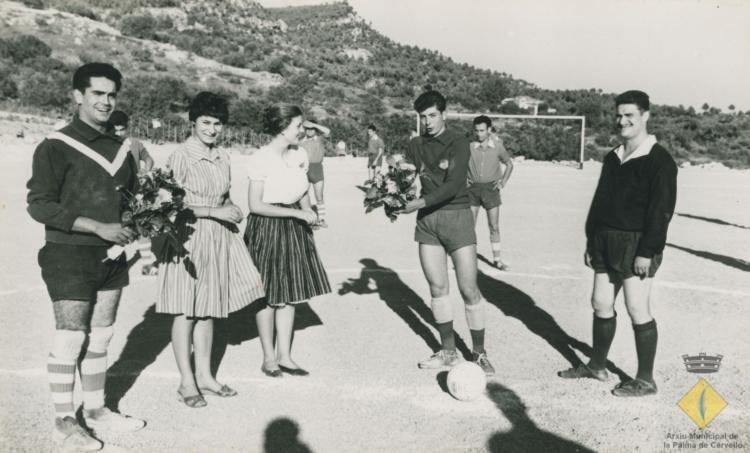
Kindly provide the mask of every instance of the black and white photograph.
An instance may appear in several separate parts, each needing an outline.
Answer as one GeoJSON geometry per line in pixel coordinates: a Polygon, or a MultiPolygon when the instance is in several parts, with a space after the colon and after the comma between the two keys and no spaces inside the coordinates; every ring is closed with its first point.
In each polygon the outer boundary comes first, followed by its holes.
{"type": "Polygon", "coordinates": [[[750,452],[750,1],[745,0],[1,0],[0,5],[0,302],[0,452],[267,453],[381,453],[750,452]]]}

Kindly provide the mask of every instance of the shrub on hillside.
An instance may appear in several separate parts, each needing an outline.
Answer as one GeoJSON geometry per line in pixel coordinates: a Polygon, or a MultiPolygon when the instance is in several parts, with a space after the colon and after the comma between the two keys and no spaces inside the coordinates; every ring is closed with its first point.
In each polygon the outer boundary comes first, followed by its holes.
{"type": "Polygon", "coordinates": [[[66,0],[62,1],[55,2],[54,6],[58,9],[69,13],[88,18],[94,20],[99,20],[98,16],[89,8],[86,4],[76,0],[66,0]]]}
{"type": "Polygon", "coordinates": [[[62,72],[55,71],[44,73],[35,71],[23,80],[19,88],[19,99],[23,104],[57,110],[63,109],[69,105],[71,101],[69,97],[70,89],[68,75],[62,72]]]}
{"type": "Polygon", "coordinates": [[[184,112],[190,96],[187,86],[184,81],[170,77],[152,76],[138,76],[133,78],[128,78],[123,81],[123,88],[118,98],[122,100],[124,110],[128,111],[131,115],[162,118],[173,112],[184,112]]]}
{"type": "Polygon", "coordinates": [[[20,35],[8,40],[0,39],[0,58],[9,58],[15,63],[22,63],[26,60],[37,57],[49,57],[52,52],[51,48],[43,41],[31,35],[20,35]]]}
{"type": "Polygon", "coordinates": [[[22,2],[25,6],[36,9],[44,9],[45,7],[43,0],[22,0],[22,2]]]}
{"type": "Polygon", "coordinates": [[[129,15],[123,18],[120,23],[120,30],[125,35],[148,40],[154,39],[158,28],[157,20],[149,14],[145,14],[143,15],[129,15]]]}

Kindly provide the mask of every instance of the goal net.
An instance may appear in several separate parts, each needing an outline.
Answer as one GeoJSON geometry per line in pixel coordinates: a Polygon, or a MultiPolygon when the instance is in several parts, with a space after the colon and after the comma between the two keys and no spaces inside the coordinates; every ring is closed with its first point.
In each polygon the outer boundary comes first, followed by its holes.
{"type": "MultiPolygon", "coordinates": [[[[557,162],[583,168],[585,136],[585,116],[496,114],[483,112],[469,113],[445,112],[447,121],[450,127],[458,129],[474,141],[473,124],[473,119],[480,115],[486,115],[492,120],[493,126],[506,147],[514,157],[522,156],[527,159],[533,160],[557,162]]],[[[416,131],[421,132],[421,125],[417,114],[416,119],[416,131]]]]}

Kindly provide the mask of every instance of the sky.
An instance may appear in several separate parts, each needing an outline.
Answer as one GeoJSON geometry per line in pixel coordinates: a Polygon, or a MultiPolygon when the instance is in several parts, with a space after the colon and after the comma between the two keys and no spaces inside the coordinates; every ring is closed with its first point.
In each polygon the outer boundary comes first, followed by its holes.
{"type": "MultiPolygon", "coordinates": [[[[630,89],[640,89],[648,92],[653,103],[701,107],[704,102],[727,111],[730,104],[743,111],[750,111],[750,0],[349,0],[349,5],[375,29],[397,42],[435,50],[459,62],[507,73],[546,89],[578,89],[600,88],[607,92],[617,93],[630,89]]],[[[319,0],[259,0],[266,7],[304,5],[325,3],[319,0]]]]}

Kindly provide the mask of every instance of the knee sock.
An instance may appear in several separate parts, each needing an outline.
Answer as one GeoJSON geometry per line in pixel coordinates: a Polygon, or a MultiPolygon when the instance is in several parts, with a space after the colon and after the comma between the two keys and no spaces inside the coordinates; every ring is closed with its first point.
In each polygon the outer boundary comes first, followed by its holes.
{"type": "Polygon", "coordinates": [[[323,202],[319,202],[317,205],[317,213],[320,220],[325,220],[326,216],[326,208],[323,202]]]}
{"type": "Polygon", "coordinates": [[[485,311],[486,303],[482,297],[476,304],[465,304],[465,309],[468,327],[469,327],[472,340],[473,351],[477,353],[485,352],[484,347],[485,319],[485,311]]]}
{"type": "Polygon", "coordinates": [[[602,370],[606,368],[606,362],[609,350],[615,335],[616,327],[616,314],[610,318],[600,318],[594,315],[593,320],[593,349],[589,364],[592,369],[598,370],[602,370]]]}
{"type": "Polygon", "coordinates": [[[455,350],[455,340],[453,330],[453,317],[452,306],[449,295],[436,297],[432,297],[431,306],[432,312],[435,319],[440,336],[443,349],[448,350],[455,350]]]}
{"type": "Polygon", "coordinates": [[[112,337],[114,328],[110,327],[92,327],[89,337],[89,344],[85,355],[80,364],[80,370],[82,383],[84,408],[89,410],[104,407],[104,395],[107,366],[107,348],[112,337]]]}
{"type": "Polygon", "coordinates": [[[494,261],[498,261],[500,260],[501,252],[501,247],[500,242],[492,242],[491,245],[493,256],[494,261]]]}
{"type": "Polygon", "coordinates": [[[638,360],[638,369],[636,378],[653,383],[653,373],[654,361],[657,347],[658,335],[656,322],[653,320],[643,324],[633,324],[636,345],[636,349],[638,360]]]}
{"type": "Polygon", "coordinates": [[[82,347],[85,341],[86,335],[83,331],[63,330],[55,330],[52,347],[48,357],[47,369],[56,417],[62,418],[68,416],[75,418],[75,409],[73,397],[73,392],[75,377],[76,362],[81,352],[82,347]]]}

